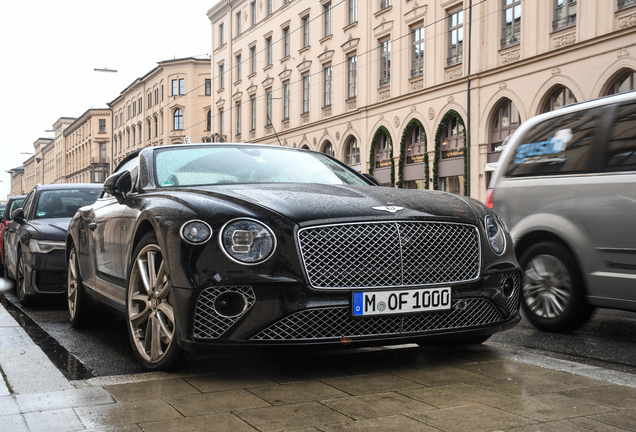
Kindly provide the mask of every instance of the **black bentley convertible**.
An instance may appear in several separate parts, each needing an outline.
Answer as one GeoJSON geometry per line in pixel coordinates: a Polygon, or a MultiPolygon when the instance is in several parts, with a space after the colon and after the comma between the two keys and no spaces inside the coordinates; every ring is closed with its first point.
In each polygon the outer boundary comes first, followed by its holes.
{"type": "Polygon", "coordinates": [[[476,344],[517,323],[520,273],[509,235],[500,219],[477,200],[437,191],[408,190],[380,187],[372,176],[360,174],[325,154],[291,148],[244,144],[195,144],[146,148],[128,155],[104,184],[104,194],[95,204],[80,209],[71,222],[66,242],[69,310],[74,327],[88,323],[93,317],[91,309],[98,304],[119,312],[127,321],[128,334],[136,356],[148,371],[169,368],[180,353],[203,354],[220,346],[253,345],[332,344],[359,346],[436,342],[457,339],[476,344]]]}

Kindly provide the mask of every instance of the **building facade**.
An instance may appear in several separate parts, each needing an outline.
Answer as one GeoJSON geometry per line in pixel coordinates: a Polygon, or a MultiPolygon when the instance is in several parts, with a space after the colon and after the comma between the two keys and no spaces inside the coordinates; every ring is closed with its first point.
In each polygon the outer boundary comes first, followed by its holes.
{"type": "Polygon", "coordinates": [[[21,195],[25,194],[24,179],[24,167],[20,166],[7,171],[10,175],[11,187],[10,194],[7,198],[14,196],[21,195]]]}
{"type": "Polygon", "coordinates": [[[111,136],[111,111],[107,108],[101,109],[90,109],[65,128],[62,133],[64,144],[64,175],[66,183],[103,183],[110,172],[111,136]]]}
{"type": "Polygon", "coordinates": [[[65,146],[63,131],[78,119],[70,117],[60,117],[53,125],[53,130],[55,134],[54,142],[53,169],[53,173],[51,183],[55,183],[57,184],[66,182],[65,165],[65,146]]]}
{"type": "Polygon", "coordinates": [[[487,0],[470,4],[468,0],[355,0],[302,2],[298,0],[231,0],[219,3],[207,12],[212,28],[211,91],[211,132],[226,136],[228,141],[257,142],[307,148],[328,153],[359,170],[372,173],[384,184],[408,188],[431,188],[469,195],[484,201],[490,173],[508,137],[525,119],[570,103],[634,89],[636,74],[636,0],[538,0],[526,3],[520,0],[487,0]]]}
{"type": "Polygon", "coordinates": [[[137,79],[109,104],[113,114],[113,155],[114,167],[128,154],[137,149],[145,147],[185,142],[186,137],[190,137],[192,142],[208,141],[210,134],[210,126],[209,122],[211,101],[210,84],[210,61],[208,57],[202,58],[191,58],[160,61],[157,66],[141,78],[137,79]]]}

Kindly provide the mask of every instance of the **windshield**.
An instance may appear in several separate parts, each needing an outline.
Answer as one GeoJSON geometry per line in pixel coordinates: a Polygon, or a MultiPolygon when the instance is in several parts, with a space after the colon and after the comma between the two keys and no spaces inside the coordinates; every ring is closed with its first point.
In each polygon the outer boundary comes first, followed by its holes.
{"type": "Polygon", "coordinates": [[[40,195],[35,215],[35,219],[52,218],[65,218],[72,217],[80,207],[92,204],[97,200],[101,192],[100,188],[78,188],[76,189],[43,191],[40,195]]]}
{"type": "Polygon", "coordinates": [[[208,146],[199,147],[182,147],[162,150],[158,150],[155,157],[157,184],[162,187],[242,183],[304,183],[368,185],[362,178],[323,154],[299,151],[275,147],[267,148],[208,146]]]}

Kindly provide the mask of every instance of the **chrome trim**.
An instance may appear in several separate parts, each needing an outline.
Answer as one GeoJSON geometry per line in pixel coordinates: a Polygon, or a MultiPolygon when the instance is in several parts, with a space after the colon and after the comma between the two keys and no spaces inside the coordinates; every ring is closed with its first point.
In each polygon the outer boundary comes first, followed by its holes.
{"type": "Polygon", "coordinates": [[[617,248],[601,247],[597,247],[596,250],[603,252],[611,253],[626,254],[636,254],[636,248],[617,248]]]}
{"type": "Polygon", "coordinates": [[[231,220],[225,223],[219,232],[218,239],[220,248],[227,257],[231,260],[239,264],[248,266],[259,265],[265,262],[273,256],[277,248],[277,239],[272,229],[266,224],[256,219],[243,217],[239,217],[231,220]],[[262,260],[258,262],[252,263],[248,263],[240,261],[234,258],[228,253],[223,244],[222,236],[226,228],[229,224],[241,220],[247,220],[258,223],[264,227],[270,234],[274,240],[274,244],[272,249],[268,256],[262,260]]]}
{"type": "Polygon", "coordinates": [[[194,245],[200,245],[204,244],[210,240],[213,236],[213,231],[210,225],[206,222],[202,220],[196,219],[192,219],[182,224],[182,225],[179,231],[180,236],[183,241],[189,244],[194,245]],[[183,230],[186,225],[193,222],[200,222],[207,226],[210,230],[210,234],[208,238],[207,239],[203,241],[198,243],[192,242],[186,239],[183,234],[183,230]]]}
{"type": "MultiPolygon", "coordinates": [[[[454,222],[438,221],[404,220],[387,220],[385,221],[353,222],[349,223],[337,223],[311,226],[302,228],[297,231],[296,240],[305,274],[310,286],[317,290],[348,290],[352,288],[359,289],[374,289],[395,288],[418,287],[423,287],[443,285],[472,282],[477,281],[481,277],[482,265],[481,237],[479,227],[471,224],[454,222]],[[477,258],[478,264],[477,275],[473,278],[454,281],[444,281],[432,283],[418,283],[412,284],[365,286],[359,285],[343,287],[323,286],[318,286],[312,282],[311,278],[307,269],[305,254],[301,245],[300,236],[303,231],[321,228],[358,225],[381,225],[397,224],[433,224],[456,225],[462,226],[474,229],[477,237],[476,241],[478,254],[477,258]]],[[[400,263],[403,264],[402,242],[400,237],[400,263]]],[[[400,271],[403,280],[404,268],[402,264],[400,271]]]]}

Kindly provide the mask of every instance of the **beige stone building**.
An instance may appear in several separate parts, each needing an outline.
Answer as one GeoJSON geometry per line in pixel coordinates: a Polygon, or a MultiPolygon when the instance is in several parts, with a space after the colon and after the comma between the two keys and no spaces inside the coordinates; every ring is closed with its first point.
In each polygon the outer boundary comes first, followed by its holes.
{"type": "Polygon", "coordinates": [[[103,183],[110,172],[111,136],[111,111],[107,108],[100,109],[89,109],[73,122],[64,128],[62,134],[64,142],[64,175],[66,183],[103,183]]]}
{"type": "Polygon", "coordinates": [[[70,125],[78,119],[70,117],[60,117],[53,125],[53,130],[55,134],[54,143],[54,153],[52,156],[52,163],[53,167],[49,175],[50,182],[46,183],[66,183],[65,164],[65,144],[63,132],[70,125]]]}
{"type": "Polygon", "coordinates": [[[212,26],[212,131],[227,136],[229,141],[263,142],[310,149],[329,153],[359,170],[371,172],[384,183],[410,188],[433,188],[468,194],[483,201],[491,169],[504,145],[505,139],[526,119],[565,104],[634,89],[636,77],[636,0],[495,0],[473,1],[472,11],[467,0],[313,0],[229,0],[212,7],[207,14],[212,26]]]}
{"type": "Polygon", "coordinates": [[[11,176],[10,180],[11,184],[10,194],[7,198],[14,196],[21,195],[25,194],[24,185],[24,167],[20,166],[7,171],[11,176]]]}
{"type": "Polygon", "coordinates": [[[194,142],[208,141],[210,134],[209,122],[211,101],[210,94],[210,58],[191,58],[160,61],[157,66],[145,75],[137,79],[120,93],[118,97],[108,104],[113,111],[113,153],[114,167],[128,154],[136,149],[151,146],[178,143],[184,143],[187,136],[194,142]]]}
{"type": "MultiPolygon", "coordinates": [[[[45,165],[44,154],[50,155],[49,154],[52,148],[53,139],[49,138],[38,138],[33,144],[34,150],[34,154],[23,163],[24,171],[23,183],[24,185],[24,192],[27,193],[37,184],[45,184],[45,165]]],[[[13,177],[12,179],[12,191],[13,189],[13,177]]]]}

